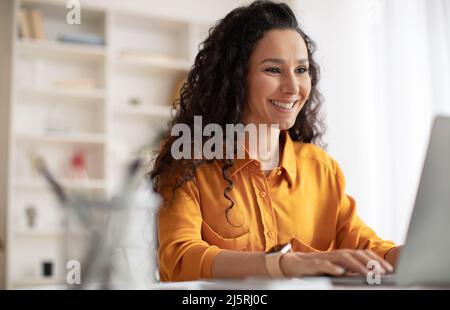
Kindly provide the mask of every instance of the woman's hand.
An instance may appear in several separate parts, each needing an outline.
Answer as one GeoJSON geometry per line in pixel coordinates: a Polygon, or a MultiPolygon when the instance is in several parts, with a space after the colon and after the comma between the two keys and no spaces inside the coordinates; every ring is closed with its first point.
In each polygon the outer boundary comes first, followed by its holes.
{"type": "Polygon", "coordinates": [[[357,250],[343,249],[330,252],[318,253],[307,253],[293,252],[287,253],[281,257],[280,266],[284,274],[288,277],[298,277],[312,275],[328,275],[339,276],[347,273],[357,273],[366,276],[371,270],[367,269],[367,263],[371,260],[375,260],[380,263],[381,273],[385,274],[394,270],[391,264],[386,261],[370,250],[357,250]]]}
{"type": "Polygon", "coordinates": [[[389,250],[385,255],[385,260],[395,267],[397,263],[399,255],[403,246],[398,246],[389,250]]]}

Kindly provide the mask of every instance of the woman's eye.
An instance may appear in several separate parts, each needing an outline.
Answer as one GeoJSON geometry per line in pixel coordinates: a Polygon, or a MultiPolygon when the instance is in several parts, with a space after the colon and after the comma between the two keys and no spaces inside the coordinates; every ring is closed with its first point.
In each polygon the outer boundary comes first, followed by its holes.
{"type": "Polygon", "coordinates": [[[280,69],[275,67],[271,67],[264,70],[265,71],[271,73],[280,73],[280,69]]]}
{"type": "Polygon", "coordinates": [[[304,67],[297,68],[297,73],[303,74],[307,72],[308,72],[308,68],[304,67]]]}

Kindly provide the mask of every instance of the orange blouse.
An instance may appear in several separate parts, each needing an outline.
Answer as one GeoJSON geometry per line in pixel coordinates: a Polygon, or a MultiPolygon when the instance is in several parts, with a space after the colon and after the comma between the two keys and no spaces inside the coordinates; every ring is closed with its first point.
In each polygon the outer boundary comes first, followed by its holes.
{"type": "Polygon", "coordinates": [[[174,281],[193,280],[212,277],[212,263],[221,250],[265,251],[276,245],[292,241],[293,251],[318,252],[344,248],[357,249],[370,249],[382,257],[387,251],[395,246],[394,242],[381,240],[356,214],[356,204],[354,199],[345,193],[345,180],[339,165],[321,148],[312,144],[292,141],[287,131],[282,131],[280,165],[266,177],[260,168],[259,161],[249,158],[236,160],[231,170],[231,177],[235,187],[228,193],[234,202],[234,207],[229,211],[227,222],[226,211],[231,203],[222,195],[227,184],[223,178],[219,161],[199,167],[194,179],[180,187],[172,199],[172,189],[167,189],[162,192],[164,204],[158,214],[159,262],[161,281],[174,281]]]}

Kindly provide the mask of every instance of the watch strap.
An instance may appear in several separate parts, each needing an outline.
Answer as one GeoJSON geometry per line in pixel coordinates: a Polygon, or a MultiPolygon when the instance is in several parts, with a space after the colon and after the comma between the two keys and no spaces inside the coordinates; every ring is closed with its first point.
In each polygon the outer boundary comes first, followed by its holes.
{"type": "Polygon", "coordinates": [[[292,244],[288,243],[279,251],[278,252],[268,253],[265,256],[265,262],[268,272],[272,278],[287,278],[284,274],[281,269],[280,262],[282,256],[288,252],[291,251],[291,245],[292,244]]]}

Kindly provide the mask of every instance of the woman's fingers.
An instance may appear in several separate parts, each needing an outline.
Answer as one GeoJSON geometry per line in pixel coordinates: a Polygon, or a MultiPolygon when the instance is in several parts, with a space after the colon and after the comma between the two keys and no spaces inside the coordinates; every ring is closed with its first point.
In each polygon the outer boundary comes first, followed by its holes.
{"type": "Polygon", "coordinates": [[[365,250],[366,254],[373,258],[374,259],[378,260],[381,264],[383,268],[389,272],[393,272],[394,270],[393,266],[387,261],[383,259],[375,253],[373,251],[369,250],[365,250]]]}
{"type": "Polygon", "coordinates": [[[353,256],[361,262],[367,268],[369,268],[369,262],[372,261],[377,261],[380,265],[380,271],[382,274],[386,274],[386,272],[387,272],[385,267],[382,263],[382,259],[378,257],[375,257],[371,256],[363,250],[357,250],[353,252],[353,256]]]}
{"type": "Polygon", "coordinates": [[[319,274],[324,274],[336,276],[340,276],[344,274],[345,273],[345,269],[326,260],[323,260],[323,262],[318,269],[319,274]]]}
{"type": "Polygon", "coordinates": [[[347,269],[348,270],[356,272],[363,275],[367,275],[369,272],[365,265],[355,258],[353,252],[351,255],[351,251],[336,251],[332,256],[330,260],[331,260],[331,262],[347,269]]]}
{"type": "Polygon", "coordinates": [[[325,259],[319,259],[315,258],[313,259],[299,259],[300,261],[299,263],[302,267],[300,271],[300,276],[309,275],[325,275],[323,274],[337,276],[345,274],[345,270],[341,267],[336,265],[325,259]]]}
{"type": "Polygon", "coordinates": [[[347,271],[351,271],[355,272],[359,274],[367,275],[369,271],[364,264],[363,264],[358,260],[352,256],[352,250],[338,250],[334,251],[325,253],[320,253],[300,254],[302,258],[307,259],[322,259],[327,260],[334,264],[343,268],[347,271]]]}
{"type": "Polygon", "coordinates": [[[365,276],[370,272],[368,262],[376,260],[380,265],[382,274],[383,273],[394,271],[393,270],[392,266],[386,261],[373,252],[368,250],[339,250],[325,253],[295,253],[292,257],[293,269],[292,276],[317,275],[324,274],[338,276],[346,273],[354,273],[361,274],[365,276]]]}

